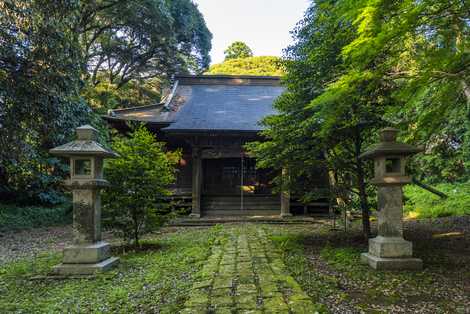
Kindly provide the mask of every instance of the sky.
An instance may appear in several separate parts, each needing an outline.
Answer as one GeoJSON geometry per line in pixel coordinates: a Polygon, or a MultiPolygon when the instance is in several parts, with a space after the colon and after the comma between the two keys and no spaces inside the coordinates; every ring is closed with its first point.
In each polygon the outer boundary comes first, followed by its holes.
{"type": "Polygon", "coordinates": [[[267,55],[282,56],[282,50],[292,42],[290,31],[295,27],[296,23],[302,19],[303,15],[309,4],[310,0],[197,0],[193,0],[197,5],[204,16],[207,26],[213,35],[211,56],[212,64],[224,61],[224,51],[233,41],[243,41],[252,49],[255,56],[267,55]]]}

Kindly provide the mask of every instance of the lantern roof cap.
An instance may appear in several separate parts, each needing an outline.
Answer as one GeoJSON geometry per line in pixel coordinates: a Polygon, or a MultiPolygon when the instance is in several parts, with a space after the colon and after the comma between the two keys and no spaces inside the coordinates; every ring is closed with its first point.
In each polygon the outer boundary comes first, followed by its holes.
{"type": "Polygon", "coordinates": [[[77,140],[72,141],[49,150],[51,154],[59,156],[97,156],[105,158],[110,158],[119,157],[116,153],[97,142],[98,136],[98,131],[90,125],[85,125],[76,128],[77,140]]]}
{"type": "Polygon", "coordinates": [[[422,151],[423,149],[409,144],[401,143],[396,141],[396,137],[399,131],[398,129],[388,127],[380,130],[380,138],[381,142],[370,146],[365,152],[360,155],[360,159],[368,159],[383,156],[392,155],[399,155],[406,156],[413,155],[422,151]]]}

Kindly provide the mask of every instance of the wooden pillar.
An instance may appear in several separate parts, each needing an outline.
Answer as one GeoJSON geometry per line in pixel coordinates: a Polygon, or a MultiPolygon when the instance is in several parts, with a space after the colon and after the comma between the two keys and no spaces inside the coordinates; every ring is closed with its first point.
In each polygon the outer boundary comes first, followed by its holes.
{"type": "MultiPolygon", "coordinates": [[[[290,191],[283,188],[281,192],[281,212],[280,216],[283,217],[288,217],[292,216],[291,212],[290,211],[290,191]]],[[[282,171],[282,175],[283,181],[287,179],[288,173],[287,169],[283,167],[282,171]]]]}
{"type": "Polygon", "coordinates": [[[192,156],[192,211],[190,215],[191,217],[200,218],[201,216],[201,202],[202,180],[202,166],[201,149],[197,147],[193,147],[192,156]]]}

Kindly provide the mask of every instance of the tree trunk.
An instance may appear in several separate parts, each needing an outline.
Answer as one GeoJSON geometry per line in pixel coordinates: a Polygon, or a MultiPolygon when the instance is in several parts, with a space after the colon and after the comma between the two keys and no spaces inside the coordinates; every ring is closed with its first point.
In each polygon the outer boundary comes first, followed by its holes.
{"type": "Polygon", "coordinates": [[[368,203],[367,198],[365,178],[364,171],[364,166],[362,161],[359,157],[361,153],[362,143],[361,136],[361,132],[358,126],[357,128],[356,126],[354,143],[355,145],[355,159],[356,165],[357,187],[359,192],[360,204],[362,214],[362,218],[363,236],[367,239],[371,236],[370,223],[370,216],[368,203]]]}
{"type": "Polygon", "coordinates": [[[462,83],[463,91],[467,101],[467,116],[469,123],[470,121],[470,86],[464,81],[462,81],[462,83]]]}
{"type": "Polygon", "coordinates": [[[134,244],[135,248],[138,248],[139,246],[139,238],[138,227],[135,227],[134,232],[134,244]]]}
{"type": "Polygon", "coordinates": [[[133,224],[134,246],[136,250],[139,246],[139,223],[137,215],[138,214],[134,212],[133,215],[133,224]]]}

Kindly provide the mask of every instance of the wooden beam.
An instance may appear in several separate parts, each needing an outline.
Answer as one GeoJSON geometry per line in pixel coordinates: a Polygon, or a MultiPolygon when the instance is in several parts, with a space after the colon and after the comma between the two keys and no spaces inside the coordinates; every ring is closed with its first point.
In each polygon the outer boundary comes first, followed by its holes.
{"type": "Polygon", "coordinates": [[[202,179],[203,181],[202,174],[202,165],[201,150],[199,147],[193,146],[192,156],[193,160],[192,165],[193,169],[192,170],[192,211],[190,216],[192,217],[201,218],[201,201],[202,179]]]}

